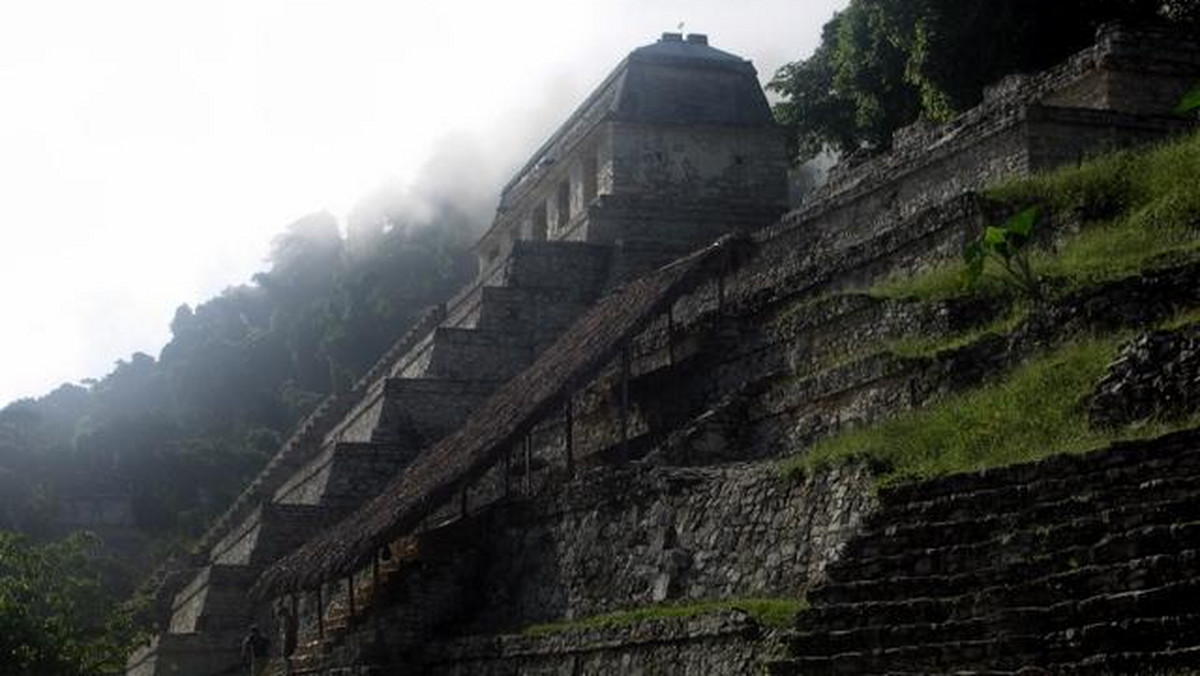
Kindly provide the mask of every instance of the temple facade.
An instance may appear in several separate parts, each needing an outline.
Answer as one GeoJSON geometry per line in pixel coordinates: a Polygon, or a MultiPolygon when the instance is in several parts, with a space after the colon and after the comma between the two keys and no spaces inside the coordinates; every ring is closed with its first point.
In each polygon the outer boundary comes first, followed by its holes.
{"type": "Polygon", "coordinates": [[[632,51],[504,187],[495,222],[477,243],[481,279],[496,275],[517,241],[570,241],[622,246],[663,262],[735,229],[751,230],[769,224],[787,208],[786,155],[782,131],[775,123],[752,63],[708,45],[707,35],[667,33],[657,42],[632,51]]]}

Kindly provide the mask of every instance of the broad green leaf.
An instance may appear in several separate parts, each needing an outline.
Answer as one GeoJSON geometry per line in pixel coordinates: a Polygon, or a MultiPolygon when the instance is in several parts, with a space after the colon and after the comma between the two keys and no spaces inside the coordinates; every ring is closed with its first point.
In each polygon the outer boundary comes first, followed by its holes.
{"type": "Polygon", "coordinates": [[[1186,114],[1200,109],[1200,86],[1198,86],[1187,94],[1176,107],[1173,111],[1177,114],[1186,114]]]}
{"type": "Polygon", "coordinates": [[[982,242],[986,248],[993,249],[1001,245],[1006,241],[1007,233],[1006,229],[990,226],[985,231],[982,242]]]}
{"type": "Polygon", "coordinates": [[[1026,209],[1008,219],[1005,224],[1005,229],[1010,233],[1015,234],[1024,239],[1028,239],[1032,232],[1036,224],[1040,214],[1040,209],[1037,205],[1026,209]]]}
{"type": "Polygon", "coordinates": [[[982,275],[986,259],[986,255],[982,243],[977,241],[969,245],[964,253],[964,257],[966,265],[965,277],[968,284],[974,284],[982,275]]]}

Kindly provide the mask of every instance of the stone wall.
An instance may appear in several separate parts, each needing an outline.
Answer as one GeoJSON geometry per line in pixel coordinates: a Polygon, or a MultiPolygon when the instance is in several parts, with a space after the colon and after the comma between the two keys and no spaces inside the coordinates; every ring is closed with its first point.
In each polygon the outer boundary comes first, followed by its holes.
{"type": "Polygon", "coordinates": [[[507,332],[439,327],[434,336],[433,347],[424,375],[428,377],[458,380],[471,379],[505,381],[528,366],[533,357],[533,346],[528,336],[516,335],[507,332]]]}
{"type": "Polygon", "coordinates": [[[826,566],[875,503],[864,468],[840,469],[804,480],[785,478],[774,464],[703,469],[633,468],[594,471],[530,502],[501,507],[486,515],[481,601],[475,624],[482,629],[508,628],[670,601],[756,597],[797,597],[820,579],[826,566]]]}
{"type": "Polygon", "coordinates": [[[497,382],[489,380],[442,380],[425,378],[421,379],[392,379],[387,382],[384,406],[378,424],[369,439],[377,442],[390,441],[409,443],[415,448],[431,443],[456,430],[465,420],[495,389],[497,382]]]}
{"type": "Polygon", "coordinates": [[[1061,86],[1044,101],[1051,105],[1097,108],[1147,115],[1161,115],[1175,107],[1187,91],[1193,87],[1195,75],[1200,66],[1200,48],[1192,36],[1165,25],[1145,25],[1134,27],[1110,25],[1098,30],[1096,46],[1090,51],[1098,66],[1068,86],[1061,86]]]}
{"type": "Polygon", "coordinates": [[[254,580],[254,571],[244,566],[211,565],[206,567],[185,587],[177,594],[173,604],[169,630],[169,634],[190,634],[200,632],[243,631],[250,611],[245,602],[245,592],[254,580]]]}
{"type": "Polygon", "coordinates": [[[1169,420],[1183,418],[1200,410],[1200,321],[1174,330],[1160,330],[1142,334],[1122,347],[1121,353],[1098,384],[1088,405],[1089,419],[1094,426],[1118,427],[1138,422],[1169,420]]]}
{"type": "Polygon", "coordinates": [[[537,288],[552,288],[576,291],[579,298],[594,298],[607,272],[609,251],[604,247],[576,242],[538,242],[520,241],[515,244],[513,255],[506,263],[501,285],[512,287],[537,288]]]}
{"type": "Polygon", "coordinates": [[[424,673],[434,676],[608,676],[618,673],[627,676],[688,676],[702,674],[709,676],[742,676],[759,672],[763,649],[761,628],[743,613],[731,612],[690,619],[664,619],[617,628],[578,630],[537,637],[513,636],[471,639],[431,645],[422,656],[424,673]]]}
{"type": "Polygon", "coordinates": [[[787,205],[786,171],[787,163],[782,129],[770,126],[752,128],[721,126],[617,123],[613,138],[614,193],[621,195],[638,195],[673,201],[700,200],[711,199],[731,204],[744,203],[781,206],[787,205]]]}
{"type": "Polygon", "coordinates": [[[1133,29],[1111,26],[1100,31],[1097,44],[1056,67],[1037,75],[1008,77],[986,91],[983,103],[945,125],[919,123],[898,132],[891,152],[862,161],[846,160],[834,168],[826,185],[810,197],[802,209],[788,216],[790,223],[810,222],[813,228],[874,230],[886,219],[903,218],[967,190],[977,190],[1029,171],[1046,169],[1120,147],[1139,144],[1188,129],[1188,120],[1170,117],[1170,111],[1200,71],[1200,50],[1192,41],[1154,29],[1133,29]]]}
{"type": "Polygon", "coordinates": [[[210,676],[228,673],[240,663],[241,657],[237,646],[243,632],[233,633],[216,633],[209,635],[187,634],[164,634],[155,637],[150,644],[138,649],[130,658],[126,672],[127,676],[154,676],[164,674],[175,676],[210,676]]]}
{"type": "Polygon", "coordinates": [[[307,466],[298,471],[275,495],[273,509],[279,509],[284,505],[321,507],[337,511],[354,506],[373,496],[412,459],[415,449],[405,445],[345,442],[337,444],[307,466]]]}

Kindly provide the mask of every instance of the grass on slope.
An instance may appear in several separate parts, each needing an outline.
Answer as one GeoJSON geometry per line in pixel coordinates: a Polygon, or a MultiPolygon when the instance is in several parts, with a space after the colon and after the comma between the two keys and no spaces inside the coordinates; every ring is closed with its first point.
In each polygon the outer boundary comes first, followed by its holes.
{"type": "MultiPolygon", "coordinates": [[[[1012,182],[989,191],[989,197],[1018,208],[1037,204],[1058,216],[1077,212],[1085,223],[1081,231],[1064,239],[1057,251],[1039,250],[1030,259],[1038,275],[1076,287],[1126,276],[1146,267],[1152,260],[1167,254],[1188,255],[1200,253],[1200,174],[1200,132],[1148,150],[1119,152],[1091,160],[1077,167],[1070,167],[1012,182]]],[[[870,289],[876,296],[936,299],[965,295],[965,266],[959,261],[914,277],[890,279],[870,289]]],[[[987,277],[973,292],[981,294],[1005,293],[1005,283],[996,277],[987,277]]]]}
{"type": "Polygon", "coordinates": [[[785,472],[803,473],[850,460],[866,460],[876,471],[879,486],[1029,461],[1063,453],[1083,452],[1120,438],[1146,437],[1167,432],[1168,426],[1155,423],[1131,430],[1111,431],[1091,429],[1082,404],[1117,352],[1118,337],[1078,341],[1028,363],[1001,379],[974,390],[945,397],[940,401],[881,423],[828,438],[785,463],[785,472]]]}
{"type": "Polygon", "coordinates": [[[1017,328],[1028,316],[1028,308],[1022,304],[1009,308],[1007,312],[998,316],[987,324],[947,336],[936,336],[918,335],[890,342],[886,347],[888,351],[900,357],[911,358],[933,356],[939,353],[963,347],[986,337],[1007,335],[1017,328]]]}
{"type": "Polygon", "coordinates": [[[649,621],[665,619],[691,618],[722,611],[739,610],[747,613],[762,625],[774,628],[790,627],[798,613],[807,608],[807,602],[801,599],[764,599],[763,598],[700,602],[691,604],[671,604],[651,606],[604,614],[575,620],[536,625],[526,628],[521,634],[528,636],[542,636],[557,633],[585,629],[608,629],[624,627],[649,621]]]}

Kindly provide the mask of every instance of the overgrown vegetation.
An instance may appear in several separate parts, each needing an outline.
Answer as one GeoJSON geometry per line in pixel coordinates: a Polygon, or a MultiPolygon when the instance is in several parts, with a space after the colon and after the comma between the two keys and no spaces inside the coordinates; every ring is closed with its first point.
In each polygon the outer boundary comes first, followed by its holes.
{"type": "MultiPolygon", "coordinates": [[[[1070,222],[1079,226],[1078,232],[1051,233],[1053,241],[1029,254],[1030,273],[1046,281],[1051,289],[1067,290],[1135,274],[1163,259],[1175,260],[1200,254],[1200,192],[1194,188],[1200,184],[1200,132],[1143,152],[1124,151],[1094,159],[1080,165],[1012,182],[989,191],[988,197],[1017,209],[1035,203],[1048,211],[1059,225],[1070,222]]],[[[985,273],[974,288],[970,287],[967,262],[955,262],[913,277],[889,279],[868,291],[874,295],[895,298],[941,299],[972,294],[1008,294],[1001,277],[985,273]]]]}
{"type": "Polygon", "coordinates": [[[17,531],[33,538],[0,550],[0,572],[22,564],[35,579],[18,595],[10,586],[2,620],[21,626],[0,626],[0,642],[11,639],[0,654],[0,674],[108,673],[101,661],[120,660],[92,645],[100,629],[71,615],[80,603],[91,604],[93,589],[73,582],[96,579],[110,598],[123,598],[169,550],[181,548],[223,510],[278,448],[300,418],[331,390],[348,387],[431,304],[442,302],[465,283],[475,268],[467,247],[477,227],[455,207],[435,208],[432,222],[410,223],[397,219],[374,228],[359,228],[357,239],[346,240],[331,215],[317,214],[298,220],[276,238],[266,272],[197,306],[180,306],[171,324],[172,338],[157,358],[139,353],[117,363],[113,371],[99,380],[64,385],[44,397],[19,400],[0,409],[0,537],[17,531]],[[66,535],[62,514],[64,499],[108,495],[130,507],[137,538],[122,538],[121,542],[149,542],[128,552],[107,547],[82,559],[61,557],[53,541],[66,535]],[[75,671],[48,661],[43,646],[60,646],[72,653],[61,658],[69,665],[90,664],[75,671]],[[102,569],[101,562],[123,554],[126,565],[102,569]],[[5,671],[4,667],[29,661],[31,670],[5,671]],[[66,586],[50,586],[55,568],[66,586]]]}
{"type": "Polygon", "coordinates": [[[735,610],[745,612],[762,625],[773,628],[782,628],[792,625],[796,615],[808,607],[804,599],[772,599],[754,598],[720,601],[710,601],[687,604],[664,604],[609,613],[576,620],[534,625],[525,629],[521,634],[529,636],[540,636],[576,630],[618,628],[655,620],[692,618],[714,613],[735,610]]]}
{"type": "Polygon", "coordinates": [[[1021,324],[1028,316],[1028,307],[1024,305],[1013,305],[1008,311],[984,325],[947,336],[914,336],[888,343],[884,349],[898,356],[909,358],[928,357],[972,344],[988,336],[1001,336],[1009,334],[1021,324]]]}
{"type": "Polygon", "coordinates": [[[966,283],[969,288],[977,285],[985,272],[990,260],[1006,274],[1000,278],[1022,294],[1033,299],[1040,300],[1043,296],[1040,279],[1029,263],[1030,242],[1041,211],[1039,207],[1033,206],[1020,211],[998,226],[988,226],[979,238],[968,246],[964,255],[964,263],[966,267],[966,283]]]}
{"type": "Polygon", "coordinates": [[[1185,115],[1200,110],[1200,84],[1181,99],[1174,111],[1177,114],[1185,115]]]}
{"type": "Polygon", "coordinates": [[[87,676],[123,673],[125,646],[133,637],[128,613],[107,589],[93,560],[99,542],[81,533],[54,544],[38,545],[19,535],[0,531],[0,673],[16,676],[87,676]]]}
{"type": "Polygon", "coordinates": [[[880,485],[1033,460],[1053,454],[1084,451],[1106,440],[1103,433],[1089,428],[1081,403],[1116,353],[1116,339],[1079,341],[1027,364],[1001,380],[965,393],[950,395],[919,410],[906,413],[872,427],[855,430],[820,442],[804,454],[789,462],[787,471],[806,471],[851,460],[864,460],[877,469],[880,485]]]}
{"type": "Polygon", "coordinates": [[[824,27],[820,45],[809,58],[782,66],[768,86],[783,97],[774,109],[778,120],[791,131],[797,158],[802,161],[829,147],[844,153],[888,149],[895,131],[921,118],[943,121],[981,101],[983,88],[1006,74],[1041,71],[1093,43],[1097,26],[1110,21],[1168,20],[1192,29],[1200,23],[1200,3],[1196,0],[1145,1],[1141,0],[1063,0],[1052,2],[1029,0],[853,0],[824,27]]]}
{"type": "MultiPolygon", "coordinates": [[[[955,394],[881,424],[824,440],[788,465],[789,471],[803,471],[851,459],[864,459],[878,469],[882,485],[1013,463],[1093,448],[1123,436],[1153,435],[1168,429],[1160,423],[1117,432],[1090,429],[1081,403],[1115,354],[1119,336],[1082,339],[1033,360],[1002,379],[970,392],[955,394]]],[[[1137,273],[1165,261],[1191,259],[1200,249],[1200,133],[1147,151],[1121,152],[1046,174],[1012,182],[989,192],[989,197],[1017,209],[1036,203],[1055,216],[1054,223],[1077,223],[1079,231],[1051,233],[1048,243],[1029,255],[1030,274],[1047,281],[1049,289],[1060,293],[1137,273]]],[[[982,275],[979,285],[970,287],[967,261],[959,261],[910,278],[891,279],[869,290],[875,296],[936,300],[973,294],[1015,295],[995,273],[982,275]]],[[[1014,300],[1012,313],[984,327],[948,338],[903,341],[886,347],[903,356],[922,356],[972,343],[990,333],[1001,334],[1012,330],[1022,318],[1022,305],[1014,300]]],[[[1195,310],[1163,323],[1167,329],[1196,321],[1195,310]]]]}
{"type": "Polygon", "coordinates": [[[44,397],[20,400],[0,409],[0,527],[37,535],[54,534],[60,496],[103,482],[107,492],[130,492],[138,529],[165,538],[196,536],[279,447],[300,417],[333,388],[346,388],[430,305],[446,299],[466,281],[474,268],[466,247],[475,228],[450,210],[441,221],[418,227],[397,223],[368,243],[345,241],[331,215],[319,214],[300,219],[276,238],[268,269],[248,284],[235,287],[196,307],[180,306],[171,324],[172,337],[158,358],[139,353],[119,362],[108,376],[81,385],[65,385],[44,397]]]}
{"type": "Polygon", "coordinates": [[[1079,167],[1062,169],[1049,174],[1016,181],[990,191],[989,196],[1005,204],[1044,204],[1061,217],[1072,214],[1083,223],[1080,233],[1067,237],[1057,250],[1042,250],[1034,256],[1033,264],[1038,273],[1077,286],[1123,277],[1143,269],[1156,258],[1172,255],[1191,255],[1200,250],[1200,192],[1194,188],[1200,184],[1200,133],[1142,152],[1126,151],[1091,160],[1079,167]]]}

